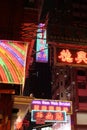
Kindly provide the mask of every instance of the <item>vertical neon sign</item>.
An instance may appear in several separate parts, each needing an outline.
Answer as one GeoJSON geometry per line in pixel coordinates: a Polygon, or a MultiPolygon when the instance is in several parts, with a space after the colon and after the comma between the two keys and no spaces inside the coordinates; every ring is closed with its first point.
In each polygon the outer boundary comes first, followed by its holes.
{"type": "Polygon", "coordinates": [[[46,42],[46,29],[44,28],[45,24],[39,24],[37,32],[36,46],[36,62],[41,62],[45,63],[48,62],[48,44],[46,42]]]}

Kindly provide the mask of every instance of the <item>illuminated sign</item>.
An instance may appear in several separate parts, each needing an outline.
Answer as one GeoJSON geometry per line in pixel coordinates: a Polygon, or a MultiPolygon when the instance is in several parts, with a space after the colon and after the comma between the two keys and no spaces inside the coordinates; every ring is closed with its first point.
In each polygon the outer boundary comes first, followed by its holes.
{"type": "Polygon", "coordinates": [[[46,110],[53,111],[51,110],[56,111],[64,111],[68,114],[72,114],[72,102],[70,101],[56,100],[44,100],[36,99],[32,101],[31,105],[31,109],[34,110],[46,110]]]}
{"type": "Polygon", "coordinates": [[[24,84],[25,73],[26,63],[26,59],[28,47],[28,44],[29,46],[28,42],[15,41],[5,40],[0,40],[0,83],[4,83],[19,84],[24,84]]]}
{"type": "MultiPolygon", "coordinates": [[[[44,122],[66,122],[66,112],[64,111],[56,111],[42,110],[32,110],[31,115],[31,121],[35,121],[35,122],[39,120],[40,122],[40,120],[44,120],[44,122]]],[[[38,121],[38,123],[39,123],[39,122],[38,121]]]]}
{"type": "Polygon", "coordinates": [[[36,61],[39,62],[48,62],[48,44],[46,42],[46,29],[44,29],[45,24],[44,26],[44,24],[39,24],[39,29],[38,27],[37,33],[36,46],[36,61]]]}
{"type": "Polygon", "coordinates": [[[66,64],[70,65],[68,64],[72,65],[70,64],[75,65],[87,65],[87,51],[81,50],[77,50],[73,48],[73,49],[64,48],[66,49],[62,48],[56,48],[56,63],[61,64],[59,63],[66,64]]]}

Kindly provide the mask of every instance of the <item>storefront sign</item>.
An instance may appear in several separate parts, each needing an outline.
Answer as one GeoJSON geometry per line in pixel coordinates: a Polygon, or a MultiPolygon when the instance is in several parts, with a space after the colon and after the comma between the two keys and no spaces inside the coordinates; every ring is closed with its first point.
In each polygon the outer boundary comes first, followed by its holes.
{"type": "Polygon", "coordinates": [[[65,111],[55,111],[53,110],[53,111],[49,111],[49,110],[32,110],[32,112],[31,112],[31,121],[35,121],[37,123],[38,122],[39,125],[40,123],[44,123],[44,122],[66,122],[66,112],[65,111]],[[39,121],[39,122],[38,121],[39,121]]]}
{"type": "Polygon", "coordinates": [[[55,111],[64,111],[68,114],[72,114],[72,102],[70,101],[56,100],[44,100],[36,99],[32,101],[31,105],[31,109],[34,110],[43,110],[46,111],[44,110],[55,111]]]}
{"type": "Polygon", "coordinates": [[[87,51],[85,50],[79,50],[75,48],[67,49],[69,48],[56,48],[56,64],[61,64],[65,65],[63,64],[70,65],[68,64],[73,65],[83,65],[81,66],[86,65],[87,65],[87,51]]]}

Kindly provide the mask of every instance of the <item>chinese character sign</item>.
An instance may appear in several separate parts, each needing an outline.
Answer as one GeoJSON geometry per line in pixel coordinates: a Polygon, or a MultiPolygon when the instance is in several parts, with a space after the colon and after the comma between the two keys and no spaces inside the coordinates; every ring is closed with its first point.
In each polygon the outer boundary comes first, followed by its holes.
{"type": "Polygon", "coordinates": [[[33,100],[31,104],[31,109],[34,110],[40,111],[38,110],[42,111],[41,110],[47,111],[45,110],[52,111],[64,111],[68,114],[72,114],[72,102],[70,101],[66,101],[56,100],[58,101],[50,100],[43,100],[37,99],[39,100],[34,99],[36,100],[33,100]]]}
{"type": "Polygon", "coordinates": [[[75,57],[75,61],[78,63],[85,62],[83,63],[87,64],[87,53],[83,51],[78,51],[77,53],[77,57],[75,57]]]}
{"type": "Polygon", "coordinates": [[[64,49],[59,53],[61,54],[57,57],[60,59],[64,62],[67,62],[72,63],[73,61],[72,55],[68,49],[64,50],[64,49]]]}
{"type": "Polygon", "coordinates": [[[56,111],[42,110],[32,110],[31,115],[31,121],[34,121],[39,120],[39,121],[44,119],[45,122],[66,122],[66,112],[64,111],[56,111]]]}
{"type": "Polygon", "coordinates": [[[87,52],[83,50],[79,50],[69,49],[61,49],[63,48],[59,49],[61,48],[58,49],[57,47],[56,52],[56,59],[57,63],[58,63],[73,64],[71,65],[75,64],[80,65],[87,65],[87,52]]]}

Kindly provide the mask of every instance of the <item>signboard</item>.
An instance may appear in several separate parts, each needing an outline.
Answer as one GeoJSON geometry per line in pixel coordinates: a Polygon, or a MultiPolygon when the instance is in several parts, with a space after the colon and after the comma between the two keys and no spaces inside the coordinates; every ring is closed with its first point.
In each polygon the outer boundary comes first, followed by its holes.
{"type": "Polygon", "coordinates": [[[57,65],[62,65],[60,64],[64,65],[68,65],[79,66],[87,66],[87,50],[85,49],[79,48],[81,49],[75,48],[75,45],[74,47],[72,46],[71,48],[67,47],[68,48],[61,47],[63,48],[59,47],[56,47],[55,51],[56,49],[55,53],[56,52],[55,56],[56,54],[55,58],[56,56],[55,63],[57,65]]]}
{"type": "Polygon", "coordinates": [[[44,24],[39,24],[39,26],[37,32],[36,46],[36,62],[38,62],[47,63],[48,61],[48,45],[46,41],[46,29],[44,29],[45,24],[44,26],[44,24]]]}
{"type": "MultiPolygon", "coordinates": [[[[46,110],[32,110],[31,115],[31,121],[33,121],[37,122],[38,119],[39,121],[42,120],[42,121],[46,122],[66,122],[66,112],[64,111],[56,111],[52,110],[54,111],[50,110],[52,111],[46,110]],[[39,119],[40,119],[40,120],[39,120],[39,119]]],[[[40,122],[42,123],[44,122],[40,122]]],[[[38,123],[39,123],[39,122],[38,121],[38,123]]]]}
{"type": "Polygon", "coordinates": [[[32,101],[31,105],[31,109],[34,110],[43,110],[46,111],[44,110],[55,111],[64,111],[68,114],[72,114],[72,102],[71,101],[59,100],[48,100],[36,99],[32,101]]]}

